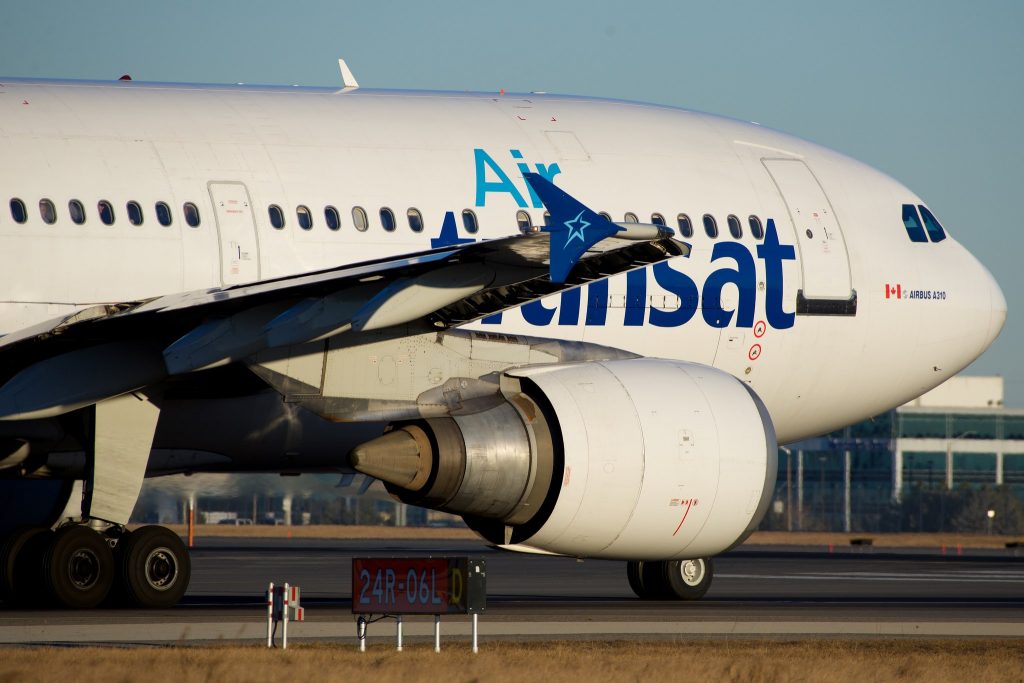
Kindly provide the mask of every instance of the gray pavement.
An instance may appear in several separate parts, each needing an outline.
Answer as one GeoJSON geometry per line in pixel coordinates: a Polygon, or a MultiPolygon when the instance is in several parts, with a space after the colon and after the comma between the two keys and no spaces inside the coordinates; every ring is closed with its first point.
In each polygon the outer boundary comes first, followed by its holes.
{"type": "MultiPolygon", "coordinates": [[[[173,609],[149,611],[114,609],[79,612],[61,610],[19,611],[0,609],[0,643],[124,643],[259,639],[265,637],[264,591],[269,580],[301,585],[308,621],[291,626],[290,637],[355,641],[351,602],[350,560],[357,556],[470,555],[488,561],[488,607],[480,622],[481,638],[557,638],[836,637],[1024,637],[1024,559],[1000,550],[941,556],[937,551],[894,552],[866,549],[838,549],[833,554],[805,548],[749,547],[715,558],[715,580],[704,600],[688,603],[640,601],[632,595],[625,578],[624,563],[514,554],[495,550],[473,541],[327,541],[300,539],[201,539],[193,551],[193,579],[183,604],[173,609]]],[[[404,634],[412,640],[431,636],[432,619],[407,617],[404,634]]],[[[468,617],[445,617],[442,633],[464,639],[469,631],[468,617]]],[[[394,622],[379,622],[370,627],[371,640],[393,638],[394,622]]]]}

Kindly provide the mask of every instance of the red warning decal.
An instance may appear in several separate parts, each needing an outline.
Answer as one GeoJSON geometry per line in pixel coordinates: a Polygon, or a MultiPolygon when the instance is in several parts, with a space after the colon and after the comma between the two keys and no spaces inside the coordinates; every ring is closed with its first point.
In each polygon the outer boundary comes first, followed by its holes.
{"type": "Polygon", "coordinates": [[[762,352],[762,348],[760,344],[755,344],[749,349],[748,356],[749,360],[753,361],[758,359],[762,352]]]}
{"type": "Polygon", "coordinates": [[[760,338],[763,337],[766,331],[766,325],[765,321],[758,321],[755,325],[753,329],[753,333],[756,338],[760,338]]]}

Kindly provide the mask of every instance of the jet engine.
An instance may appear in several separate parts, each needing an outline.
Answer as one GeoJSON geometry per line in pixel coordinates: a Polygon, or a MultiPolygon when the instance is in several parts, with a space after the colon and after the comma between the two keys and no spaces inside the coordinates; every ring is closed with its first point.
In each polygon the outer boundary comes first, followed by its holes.
{"type": "Polygon", "coordinates": [[[383,480],[391,493],[406,503],[461,514],[469,525],[490,542],[515,549],[582,557],[637,560],[668,560],[713,556],[742,541],[762,519],[775,484],[777,449],[774,427],[762,402],[748,386],[730,375],[704,365],[669,360],[640,358],[533,366],[507,370],[499,378],[504,401],[486,411],[393,424],[385,434],[354,449],[349,456],[356,470],[383,480]]]}

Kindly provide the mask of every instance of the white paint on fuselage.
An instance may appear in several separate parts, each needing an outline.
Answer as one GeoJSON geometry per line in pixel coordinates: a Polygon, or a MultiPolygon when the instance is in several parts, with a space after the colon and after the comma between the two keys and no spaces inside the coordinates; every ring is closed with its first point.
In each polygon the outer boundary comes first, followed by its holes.
{"type": "MultiPolygon", "coordinates": [[[[629,210],[646,222],[657,211],[673,226],[677,213],[686,212],[694,223],[693,253],[670,263],[701,286],[710,272],[734,262],[710,260],[715,242],[702,233],[701,215],[716,216],[721,241],[729,239],[725,216],[738,215],[757,270],[756,321],[765,320],[765,270],[746,222],[749,215],[775,219],[781,243],[800,246],[785,205],[761,159],[802,158],[820,183],[843,229],[858,306],[856,317],[797,316],[791,329],[765,329],[708,326],[699,312],[681,327],[624,326],[627,276],[612,277],[606,325],[586,325],[586,287],[577,325],[531,325],[518,310],[504,313],[501,331],[599,343],[643,354],[713,364],[749,382],[767,404],[782,442],[822,432],[883,411],[928,390],[967,365],[985,349],[1001,328],[1006,303],[987,270],[951,237],[938,244],[909,242],[901,220],[901,203],[924,203],[896,180],[836,152],[760,126],[672,108],[618,101],[555,96],[324,90],[7,81],[0,88],[0,202],[17,196],[27,204],[29,220],[16,225],[5,205],[0,212],[0,333],[9,332],[89,303],[124,301],[222,285],[221,252],[209,182],[243,183],[254,206],[261,277],[269,278],[430,248],[446,211],[474,210],[480,223],[479,239],[514,234],[517,206],[511,194],[488,193],[485,206],[477,206],[474,149],[484,149],[530,202],[516,163],[560,165],[554,182],[596,210],[609,212],[617,221],[629,210]],[[945,292],[944,300],[885,299],[885,283],[945,292]],[[66,205],[72,198],[84,202],[89,220],[82,227],[71,223],[66,205]],[[99,222],[95,203],[103,198],[113,203],[118,218],[112,227],[99,222]],[[56,202],[58,223],[45,226],[37,209],[41,197],[56,202]],[[138,201],[146,212],[143,226],[130,226],[124,209],[127,201],[138,201]],[[172,205],[174,224],[159,226],[152,207],[159,200],[172,205]],[[203,219],[199,229],[185,225],[182,203],[195,202],[203,219]],[[363,206],[371,219],[368,232],[353,229],[352,206],[363,206]],[[404,217],[409,206],[423,212],[424,232],[412,233],[404,217]],[[315,225],[308,232],[298,227],[295,211],[299,204],[311,208],[315,225]],[[339,209],[343,227],[332,233],[323,222],[325,205],[339,209]],[[381,206],[394,210],[398,230],[385,233],[377,216],[381,206]],[[282,231],[269,225],[270,204],[281,205],[288,223],[282,231]],[[572,132],[584,151],[564,147],[566,130],[572,132]],[[750,360],[753,344],[760,344],[760,357],[750,360]]],[[[792,313],[801,283],[801,262],[783,262],[784,309],[792,313]]],[[[674,304],[648,273],[647,293],[656,308],[674,304]]],[[[738,293],[728,284],[723,292],[724,308],[734,306],[738,293]]],[[[543,208],[530,208],[534,224],[542,223],[543,208]]],[[[496,326],[478,322],[471,327],[494,330],[496,326]]],[[[564,294],[544,303],[554,309],[564,294]]]]}

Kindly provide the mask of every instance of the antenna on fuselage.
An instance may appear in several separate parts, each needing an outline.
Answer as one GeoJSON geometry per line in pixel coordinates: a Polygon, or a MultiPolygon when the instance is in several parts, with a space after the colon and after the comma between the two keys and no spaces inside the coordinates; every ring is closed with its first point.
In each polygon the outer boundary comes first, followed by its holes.
{"type": "Polygon", "coordinates": [[[340,58],[338,60],[339,68],[343,84],[342,92],[347,92],[359,88],[359,85],[344,59],[340,58]]]}

